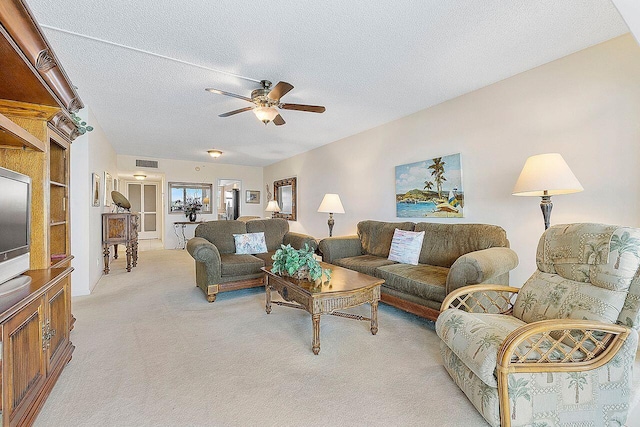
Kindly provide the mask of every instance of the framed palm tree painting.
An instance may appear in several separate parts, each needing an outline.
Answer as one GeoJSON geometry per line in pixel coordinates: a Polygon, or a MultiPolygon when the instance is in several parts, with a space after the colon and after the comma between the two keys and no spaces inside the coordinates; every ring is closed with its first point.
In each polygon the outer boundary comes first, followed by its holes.
{"type": "Polygon", "coordinates": [[[459,153],[413,163],[396,166],[395,171],[396,207],[396,216],[400,218],[422,218],[429,217],[460,218],[464,216],[464,194],[462,184],[462,176],[461,157],[459,153]]]}

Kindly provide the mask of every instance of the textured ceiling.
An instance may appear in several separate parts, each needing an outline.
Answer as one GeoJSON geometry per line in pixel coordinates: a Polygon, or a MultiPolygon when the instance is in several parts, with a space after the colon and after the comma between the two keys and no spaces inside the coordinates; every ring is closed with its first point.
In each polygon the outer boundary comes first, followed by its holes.
{"type": "Polygon", "coordinates": [[[195,0],[186,2],[171,0],[27,0],[37,19],[86,105],[90,106],[118,154],[202,161],[208,160],[206,149],[217,148],[225,152],[216,162],[247,165],[264,166],[410,114],[609,39],[629,31],[610,0],[518,0],[486,1],[471,0],[321,1],[279,0],[260,2],[233,0],[195,0]],[[280,111],[288,124],[278,127],[261,124],[251,112],[220,119],[218,114],[250,105],[244,101],[205,92],[207,86],[247,96],[259,85],[251,80],[287,81],[296,87],[283,98],[284,102],[323,105],[328,109],[324,114],[280,111]],[[193,66],[121,47],[127,46],[198,65],[193,66]],[[122,45],[116,46],[95,39],[122,45]]]}

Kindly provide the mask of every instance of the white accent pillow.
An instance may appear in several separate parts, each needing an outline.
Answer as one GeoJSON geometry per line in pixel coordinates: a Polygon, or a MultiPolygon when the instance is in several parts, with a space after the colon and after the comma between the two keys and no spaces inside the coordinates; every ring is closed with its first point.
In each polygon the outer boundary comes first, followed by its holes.
{"type": "Polygon", "coordinates": [[[390,261],[396,261],[400,263],[416,265],[417,266],[425,234],[425,231],[420,232],[406,231],[398,229],[395,229],[388,258],[390,261]]]}
{"type": "Polygon", "coordinates": [[[266,253],[267,249],[264,232],[257,232],[259,233],[254,233],[234,234],[235,246],[236,250],[236,254],[251,254],[266,253]]]}

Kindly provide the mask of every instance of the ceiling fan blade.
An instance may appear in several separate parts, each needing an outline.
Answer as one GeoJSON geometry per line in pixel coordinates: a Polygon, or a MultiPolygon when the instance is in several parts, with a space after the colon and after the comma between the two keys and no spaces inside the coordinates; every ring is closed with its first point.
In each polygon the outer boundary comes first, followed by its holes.
{"type": "Polygon", "coordinates": [[[293,89],[292,85],[286,82],[280,81],[269,93],[267,96],[271,99],[277,101],[283,96],[293,89]]]}
{"type": "Polygon", "coordinates": [[[324,106],[317,106],[297,104],[282,104],[281,103],[280,108],[289,110],[308,111],[306,112],[322,113],[326,110],[324,106]]]}
{"type": "Polygon", "coordinates": [[[249,102],[253,102],[250,98],[240,95],[235,94],[228,92],[212,88],[207,88],[204,90],[214,93],[228,96],[233,97],[244,100],[249,102]]]}
{"type": "Polygon", "coordinates": [[[243,112],[252,110],[255,107],[246,107],[244,108],[232,111],[225,113],[219,115],[219,117],[227,117],[243,112]]]}
{"type": "Polygon", "coordinates": [[[280,114],[279,114],[273,119],[273,123],[277,126],[280,126],[285,124],[286,123],[280,114]]]}

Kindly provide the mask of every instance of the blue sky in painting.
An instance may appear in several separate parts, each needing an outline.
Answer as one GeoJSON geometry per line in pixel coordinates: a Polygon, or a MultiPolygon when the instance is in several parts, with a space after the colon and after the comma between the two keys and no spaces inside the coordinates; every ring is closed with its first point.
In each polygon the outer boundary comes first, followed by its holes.
{"type": "MultiPolygon", "coordinates": [[[[430,159],[428,160],[397,166],[395,167],[396,184],[396,194],[403,194],[412,189],[424,190],[424,182],[428,180],[434,182],[429,167],[434,162],[430,159]]],[[[443,156],[446,181],[443,184],[442,191],[448,191],[456,186],[459,193],[463,191],[462,186],[460,158],[460,153],[447,156],[443,156]]],[[[435,192],[435,181],[433,189],[435,192]]]]}

